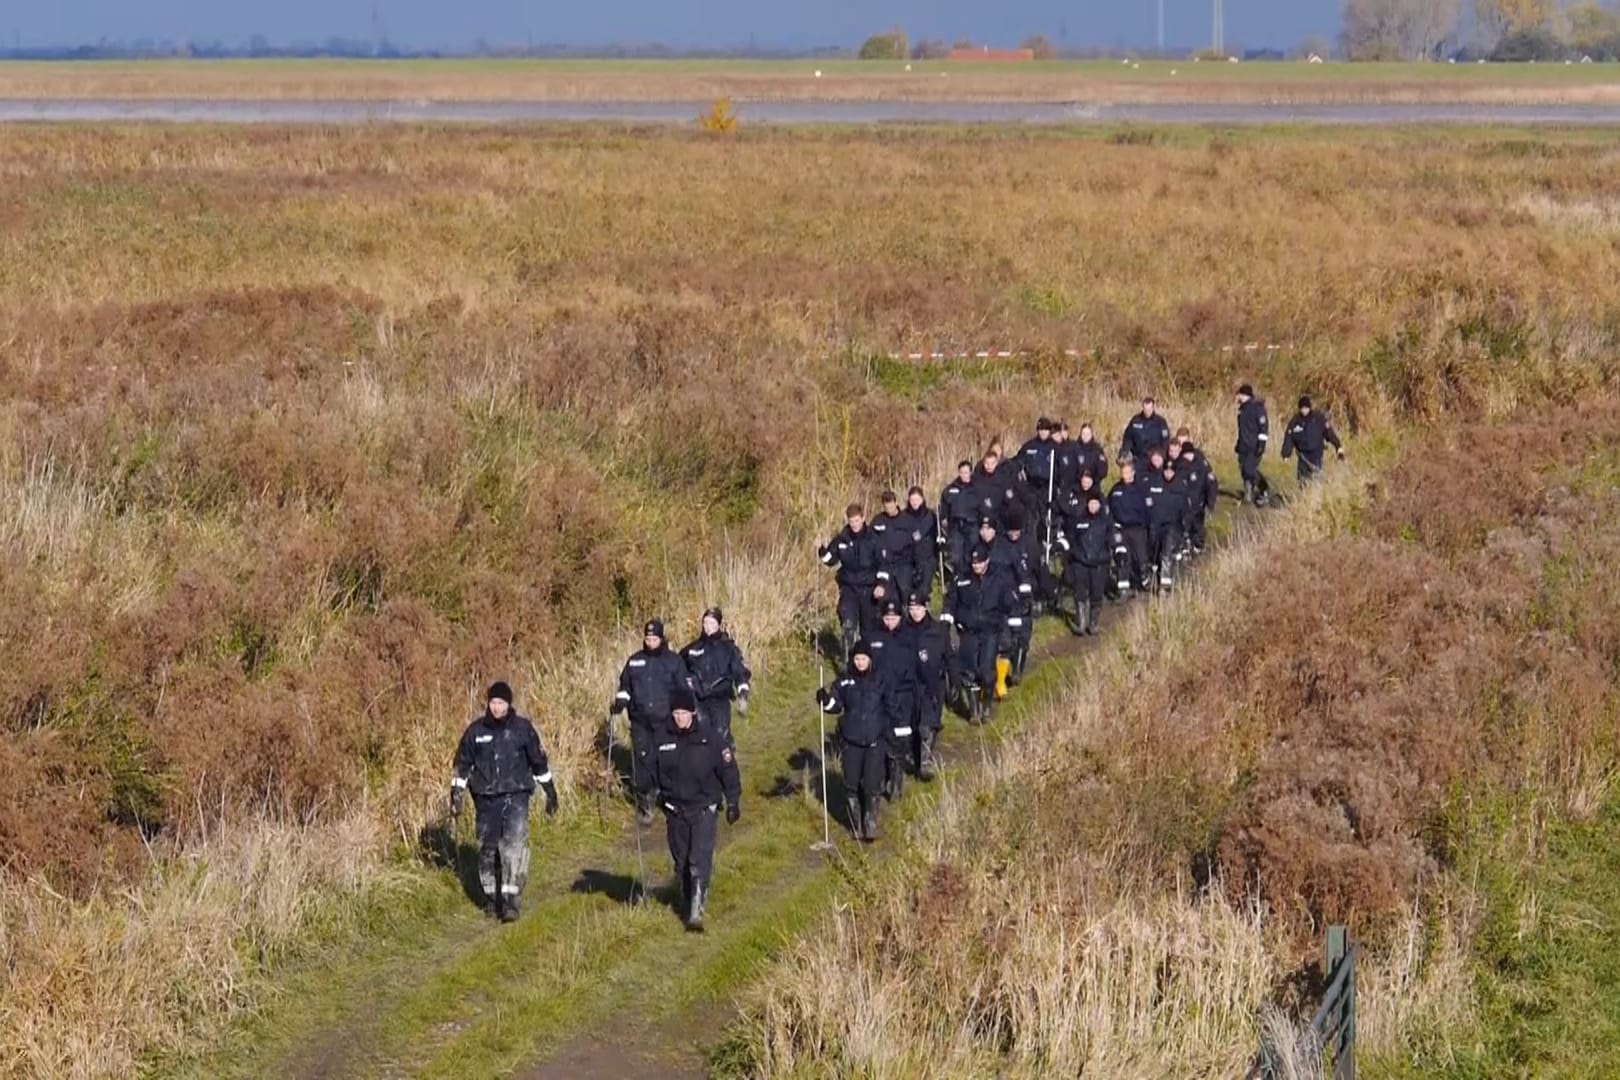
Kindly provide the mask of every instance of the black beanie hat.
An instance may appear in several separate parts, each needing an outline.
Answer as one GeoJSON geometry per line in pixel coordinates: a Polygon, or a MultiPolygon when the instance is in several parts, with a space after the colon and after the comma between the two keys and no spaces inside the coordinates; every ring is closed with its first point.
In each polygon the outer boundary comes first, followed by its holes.
{"type": "Polygon", "coordinates": [[[718,624],[724,625],[724,618],[722,609],[717,605],[707,608],[703,613],[703,618],[705,619],[712,616],[718,624]]]}
{"type": "Polygon", "coordinates": [[[1301,409],[1308,409],[1313,407],[1311,398],[1308,394],[1299,398],[1298,407],[1301,409]]]}
{"type": "Polygon", "coordinates": [[[504,701],[509,707],[513,702],[513,694],[509,685],[503,681],[497,681],[489,687],[486,697],[487,701],[499,700],[504,701]]]}
{"type": "Polygon", "coordinates": [[[644,636],[656,636],[660,638],[665,638],[665,630],[663,622],[660,618],[655,617],[647,622],[644,629],[644,636]]]}
{"type": "Polygon", "coordinates": [[[1237,391],[1238,395],[1252,398],[1254,395],[1252,385],[1247,383],[1240,385],[1237,391]]]}
{"type": "Polygon", "coordinates": [[[696,713],[697,709],[697,704],[695,696],[689,688],[679,687],[672,691],[669,698],[671,712],[680,711],[696,713]]]}

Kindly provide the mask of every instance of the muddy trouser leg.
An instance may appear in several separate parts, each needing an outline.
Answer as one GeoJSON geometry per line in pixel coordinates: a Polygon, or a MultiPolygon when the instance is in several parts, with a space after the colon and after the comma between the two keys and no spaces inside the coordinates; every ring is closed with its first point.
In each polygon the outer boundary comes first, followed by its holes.
{"type": "Polygon", "coordinates": [[[475,830],[479,848],[478,869],[480,884],[486,898],[492,903],[498,903],[500,896],[499,888],[500,846],[504,822],[503,811],[504,797],[474,795],[476,817],[475,830]]]}
{"type": "Polygon", "coordinates": [[[1156,585],[1164,590],[1173,587],[1174,583],[1176,551],[1179,545],[1179,529],[1173,522],[1155,527],[1152,531],[1152,555],[1156,585]]]}
{"type": "Polygon", "coordinates": [[[1305,454],[1301,453],[1297,456],[1296,476],[1298,483],[1302,486],[1310,483],[1319,477],[1323,470],[1323,462],[1319,460],[1313,463],[1307,460],[1305,454]]]}
{"type": "Polygon", "coordinates": [[[840,583],[837,609],[844,655],[846,661],[860,633],[861,610],[860,589],[840,583]]]}
{"type": "Polygon", "coordinates": [[[502,815],[502,826],[499,847],[501,866],[501,891],[503,898],[514,902],[525,887],[530,863],[529,830],[530,795],[526,793],[515,793],[505,797],[502,815]]]}
{"type": "Polygon", "coordinates": [[[1207,539],[1206,522],[1206,511],[1201,509],[1190,516],[1190,524],[1189,537],[1194,551],[1201,551],[1204,547],[1207,539]]]}

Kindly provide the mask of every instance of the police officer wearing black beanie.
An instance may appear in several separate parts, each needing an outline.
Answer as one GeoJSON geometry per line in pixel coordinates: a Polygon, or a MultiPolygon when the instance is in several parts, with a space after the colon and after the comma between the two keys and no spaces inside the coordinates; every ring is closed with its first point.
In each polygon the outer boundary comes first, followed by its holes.
{"type": "Polygon", "coordinates": [[[556,815],[558,797],[545,750],[532,722],[512,710],[513,696],[510,685],[498,681],[487,690],[485,712],[468,726],[462,737],[455,757],[451,796],[451,813],[459,817],[465,792],[472,792],[476,813],[480,882],[492,911],[505,923],[518,919],[519,898],[526,881],[529,865],[528,823],[530,799],[537,786],[545,791],[547,816],[556,815]]]}

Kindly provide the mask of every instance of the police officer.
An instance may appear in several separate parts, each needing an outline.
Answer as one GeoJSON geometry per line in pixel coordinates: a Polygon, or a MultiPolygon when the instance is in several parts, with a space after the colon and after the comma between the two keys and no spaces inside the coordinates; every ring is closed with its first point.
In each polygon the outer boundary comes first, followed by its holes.
{"type": "MultiPolygon", "coordinates": [[[[912,589],[913,546],[911,522],[901,511],[897,496],[893,491],[884,491],[881,497],[883,509],[871,525],[878,556],[877,582],[883,587],[883,597],[896,601],[912,589]]],[[[862,634],[869,633],[870,628],[863,625],[862,634]]]]}
{"type": "Polygon", "coordinates": [[[1173,588],[1181,557],[1182,529],[1187,510],[1187,497],[1184,485],[1180,482],[1173,464],[1165,463],[1158,477],[1150,477],[1147,486],[1149,521],[1149,544],[1152,562],[1156,569],[1158,589],[1168,591],[1173,588]]]}
{"type": "Polygon", "coordinates": [[[652,805],[657,793],[651,770],[651,759],[659,731],[669,721],[671,696],[678,691],[691,689],[690,673],[682,657],[668,648],[662,619],[654,618],[645,623],[643,646],[628,659],[622,670],[610,714],[629,713],[633,763],[633,783],[639,816],[643,825],[651,824],[652,805]]]}
{"type": "Polygon", "coordinates": [[[751,690],[751,674],[739,646],[724,629],[722,608],[715,606],[704,611],[701,621],[701,635],[681,651],[681,658],[685,661],[700,708],[709,727],[728,742],[734,744],[731,728],[731,705],[734,700],[739,710],[746,714],[751,690]]]}
{"type": "Polygon", "coordinates": [[[1079,473],[1079,456],[1067,423],[1056,419],[1052,436],[1053,460],[1053,490],[1054,500],[1060,501],[1075,488],[1079,473]]]}
{"type": "Polygon", "coordinates": [[[1013,475],[1005,470],[999,451],[999,443],[992,443],[991,449],[987,451],[973,475],[972,484],[976,496],[979,518],[998,516],[1013,496],[1013,475]]]}
{"type": "Polygon", "coordinates": [[[948,573],[960,576],[967,564],[981,512],[979,495],[974,486],[974,466],[969,460],[959,462],[957,479],[944,488],[938,505],[950,563],[948,573]]]}
{"type": "Polygon", "coordinates": [[[913,541],[911,550],[912,590],[927,594],[931,591],[940,552],[940,521],[934,510],[928,506],[923,488],[914,486],[909,489],[904,513],[908,521],[913,541]]]}
{"type": "Polygon", "coordinates": [[[943,712],[948,690],[947,684],[950,643],[950,634],[948,625],[932,617],[928,610],[926,594],[914,593],[907,598],[907,617],[904,627],[908,649],[915,657],[912,763],[920,781],[931,781],[937,773],[937,740],[942,727],[943,712]]]}
{"type": "Polygon", "coordinates": [[[1302,396],[1299,400],[1297,414],[1290,423],[1283,442],[1281,457],[1286,461],[1294,451],[1298,451],[1297,478],[1302,484],[1311,481],[1323,471],[1325,445],[1334,446],[1338,460],[1343,461],[1346,455],[1339,437],[1324,413],[1314,410],[1310,396],[1302,396]]]}
{"type": "Polygon", "coordinates": [[[989,720],[994,694],[998,645],[1018,602],[1016,585],[1003,569],[992,569],[990,549],[980,544],[969,556],[970,573],[957,580],[942,620],[954,626],[959,634],[958,660],[959,681],[969,696],[970,718],[981,723],[989,720]]]}
{"type": "Polygon", "coordinates": [[[1261,470],[1261,460],[1268,447],[1269,433],[1268,412],[1264,401],[1255,397],[1252,386],[1246,383],[1238,388],[1236,397],[1238,402],[1236,451],[1244,487],[1243,502],[1265,507],[1269,500],[1269,485],[1261,470]]]}
{"type": "Polygon", "coordinates": [[[846,653],[860,635],[876,625],[876,598],[873,593],[878,583],[879,555],[874,535],[866,525],[863,506],[852,503],[846,509],[846,526],[829,544],[818,547],[818,554],[825,565],[835,569],[839,589],[838,612],[846,653]]]}
{"type": "Polygon", "coordinates": [[[877,840],[882,791],[888,755],[889,719],[892,711],[887,683],[874,671],[871,650],[866,642],[858,641],[853,648],[849,668],[833,685],[816,691],[817,700],[824,712],[840,716],[837,732],[841,750],[841,767],[852,831],[858,840],[869,843],[877,840]]]}
{"type": "Polygon", "coordinates": [[[1108,492],[1107,506],[1118,531],[1119,542],[1116,548],[1116,561],[1118,592],[1122,599],[1128,597],[1133,589],[1143,593],[1149,590],[1149,550],[1148,539],[1149,511],[1145,486],[1138,482],[1135,465],[1129,458],[1121,457],[1119,478],[1108,492]]]}
{"type": "Polygon", "coordinates": [[[1053,441],[1054,423],[1043,415],[1037,421],[1035,437],[1029,440],[1021,447],[1017,459],[1031,496],[1038,521],[1043,521],[1050,505],[1049,494],[1055,486],[1055,468],[1056,446],[1053,441]]]}
{"type": "Polygon", "coordinates": [[[1152,395],[1143,398],[1141,410],[1126,424],[1121,443],[1121,457],[1129,456],[1140,474],[1145,471],[1149,463],[1149,457],[1153,449],[1162,448],[1169,442],[1171,430],[1167,420],[1156,412],[1156,404],[1152,395]]]}
{"type": "Polygon", "coordinates": [[[1108,474],[1108,456],[1105,450],[1095,438],[1093,426],[1089,423],[1083,423],[1079,431],[1079,439],[1075,445],[1078,462],[1078,472],[1091,474],[1100,490],[1108,474]]]}
{"type": "Polygon", "coordinates": [[[992,551],[992,563],[996,564],[1000,552],[1016,589],[1016,604],[1008,619],[1008,646],[1006,653],[1010,660],[1009,685],[1017,685],[1023,678],[1033,634],[1035,603],[1045,595],[1044,576],[1038,571],[1042,564],[1041,556],[1035,546],[1033,534],[1027,531],[1021,514],[1008,514],[1004,535],[992,551]]]}
{"type": "Polygon", "coordinates": [[[554,816],[559,804],[545,749],[532,722],[512,710],[513,693],[506,682],[495,682],[487,691],[485,712],[465,729],[455,756],[450,807],[453,815],[460,816],[465,791],[472,791],[476,814],[475,826],[479,847],[479,879],[491,909],[503,922],[514,922],[519,916],[519,898],[526,882],[530,858],[528,828],[530,798],[537,786],[545,791],[547,816],[554,816]]]}
{"type": "Polygon", "coordinates": [[[653,760],[654,782],[662,793],[660,800],[666,819],[668,846],[683,898],[682,918],[689,931],[701,931],[711,878],[720,805],[725,803],[727,823],[734,824],[740,819],[740,774],[731,742],[698,720],[696,697],[687,689],[673,694],[670,703],[671,713],[653,760]]]}
{"type": "Polygon", "coordinates": [[[1097,627],[1097,614],[1108,589],[1110,567],[1116,544],[1116,528],[1100,494],[1094,490],[1085,497],[1085,508],[1079,517],[1070,521],[1062,540],[1062,546],[1067,555],[1064,580],[1076,598],[1076,618],[1070,629],[1076,635],[1095,634],[1097,627]]]}
{"type": "Polygon", "coordinates": [[[1202,553],[1207,539],[1207,515],[1216,508],[1219,495],[1219,484],[1211,467],[1201,451],[1190,440],[1182,442],[1179,474],[1185,478],[1188,497],[1187,539],[1191,553],[1197,555],[1202,553]]]}
{"type": "Polygon", "coordinates": [[[881,609],[880,628],[868,641],[875,673],[888,685],[890,714],[887,718],[887,756],[883,794],[889,801],[897,800],[903,793],[905,765],[909,757],[914,731],[913,714],[915,702],[916,661],[907,637],[902,631],[902,613],[898,601],[885,600],[881,609]]]}

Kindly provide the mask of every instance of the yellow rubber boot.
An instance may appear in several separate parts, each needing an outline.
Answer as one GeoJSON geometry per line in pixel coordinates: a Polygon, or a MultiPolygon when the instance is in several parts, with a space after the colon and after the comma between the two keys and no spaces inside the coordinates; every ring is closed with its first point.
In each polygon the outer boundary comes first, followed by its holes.
{"type": "Polygon", "coordinates": [[[995,697],[997,701],[1004,700],[1008,693],[1007,680],[1010,670],[1010,661],[1006,658],[998,656],[996,663],[996,674],[995,697]]]}

